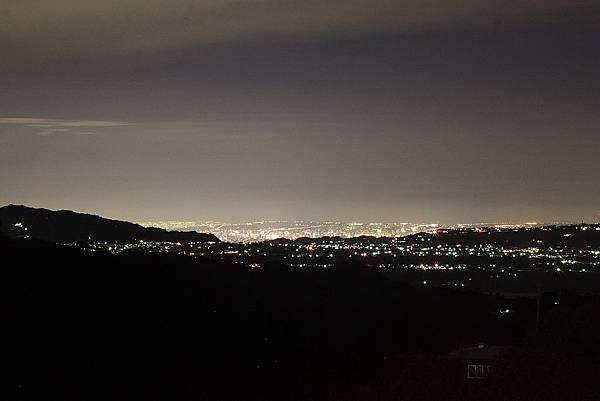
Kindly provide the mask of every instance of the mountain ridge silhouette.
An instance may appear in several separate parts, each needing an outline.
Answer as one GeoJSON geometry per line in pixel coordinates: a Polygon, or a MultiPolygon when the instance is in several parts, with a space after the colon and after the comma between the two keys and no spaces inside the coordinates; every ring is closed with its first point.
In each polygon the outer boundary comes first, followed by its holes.
{"type": "Polygon", "coordinates": [[[144,227],[135,223],[105,218],[97,215],[81,213],[69,210],[53,210],[10,204],[0,208],[0,231],[10,237],[26,236],[57,243],[94,242],[132,242],[141,240],[163,242],[221,242],[214,234],[200,233],[193,231],[168,231],[160,228],[144,227]]]}

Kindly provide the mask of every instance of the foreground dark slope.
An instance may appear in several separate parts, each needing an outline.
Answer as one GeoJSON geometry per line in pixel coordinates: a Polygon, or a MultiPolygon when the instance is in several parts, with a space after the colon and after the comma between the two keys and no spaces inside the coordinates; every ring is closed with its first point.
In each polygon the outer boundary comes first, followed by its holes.
{"type": "Polygon", "coordinates": [[[2,225],[1,229],[8,236],[25,235],[51,242],[62,243],[88,242],[92,241],[101,242],[126,242],[130,243],[141,240],[163,242],[216,242],[220,241],[214,235],[194,232],[167,231],[159,228],[147,228],[137,224],[103,218],[99,216],[74,212],[66,210],[54,211],[46,209],[39,209],[18,205],[9,205],[0,208],[0,221],[2,225]],[[14,226],[21,223],[22,227],[14,226]]]}
{"type": "Polygon", "coordinates": [[[384,279],[375,272],[353,264],[320,271],[291,271],[272,264],[257,272],[179,255],[134,253],[116,255],[87,252],[32,240],[2,241],[0,251],[4,260],[0,281],[3,307],[2,325],[7,330],[2,362],[10,399],[97,399],[316,400],[395,399],[417,381],[406,373],[407,362],[417,355],[436,355],[480,341],[491,343],[519,343],[530,325],[533,305],[527,304],[509,319],[498,318],[498,299],[481,295],[407,286],[384,279]],[[382,377],[390,378],[383,385],[377,381],[382,377]]]}

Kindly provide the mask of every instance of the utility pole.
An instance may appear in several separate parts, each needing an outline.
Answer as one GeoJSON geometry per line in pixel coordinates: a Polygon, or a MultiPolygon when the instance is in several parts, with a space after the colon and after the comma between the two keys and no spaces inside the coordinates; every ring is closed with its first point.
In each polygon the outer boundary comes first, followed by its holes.
{"type": "Polygon", "coordinates": [[[538,332],[540,327],[541,304],[542,289],[542,285],[538,285],[537,303],[536,308],[536,332],[538,332]]]}

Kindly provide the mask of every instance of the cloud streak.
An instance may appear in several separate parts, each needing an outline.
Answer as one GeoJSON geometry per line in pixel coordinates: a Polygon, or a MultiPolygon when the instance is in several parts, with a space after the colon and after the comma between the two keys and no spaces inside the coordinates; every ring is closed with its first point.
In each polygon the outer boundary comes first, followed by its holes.
{"type": "Polygon", "coordinates": [[[70,131],[69,129],[61,128],[52,128],[54,129],[49,129],[36,133],[40,136],[47,136],[56,133],[68,132],[70,131]]]}
{"type": "Polygon", "coordinates": [[[59,133],[73,133],[81,135],[96,135],[96,132],[88,130],[79,131],[79,129],[94,128],[120,127],[134,125],[131,123],[119,121],[93,120],[70,120],[28,117],[0,117],[0,124],[10,125],[14,125],[31,128],[45,128],[36,134],[40,136],[47,136],[59,133]]]}

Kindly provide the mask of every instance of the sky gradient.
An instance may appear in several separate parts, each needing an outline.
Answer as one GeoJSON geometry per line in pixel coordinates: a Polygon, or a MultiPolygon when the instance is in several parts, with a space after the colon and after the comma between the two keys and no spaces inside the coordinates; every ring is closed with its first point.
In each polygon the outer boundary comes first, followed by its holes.
{"type": "Polygon", "coordinates": [[[8,0],[0,6],[0,202],[90,212],[127,220],[206,219],[233,221],[276,219],[457,222],[600,221],[600,1],[509,1],[497,6],[475,1],[328,1],[157,1],[59,1],[8,0]]]}

